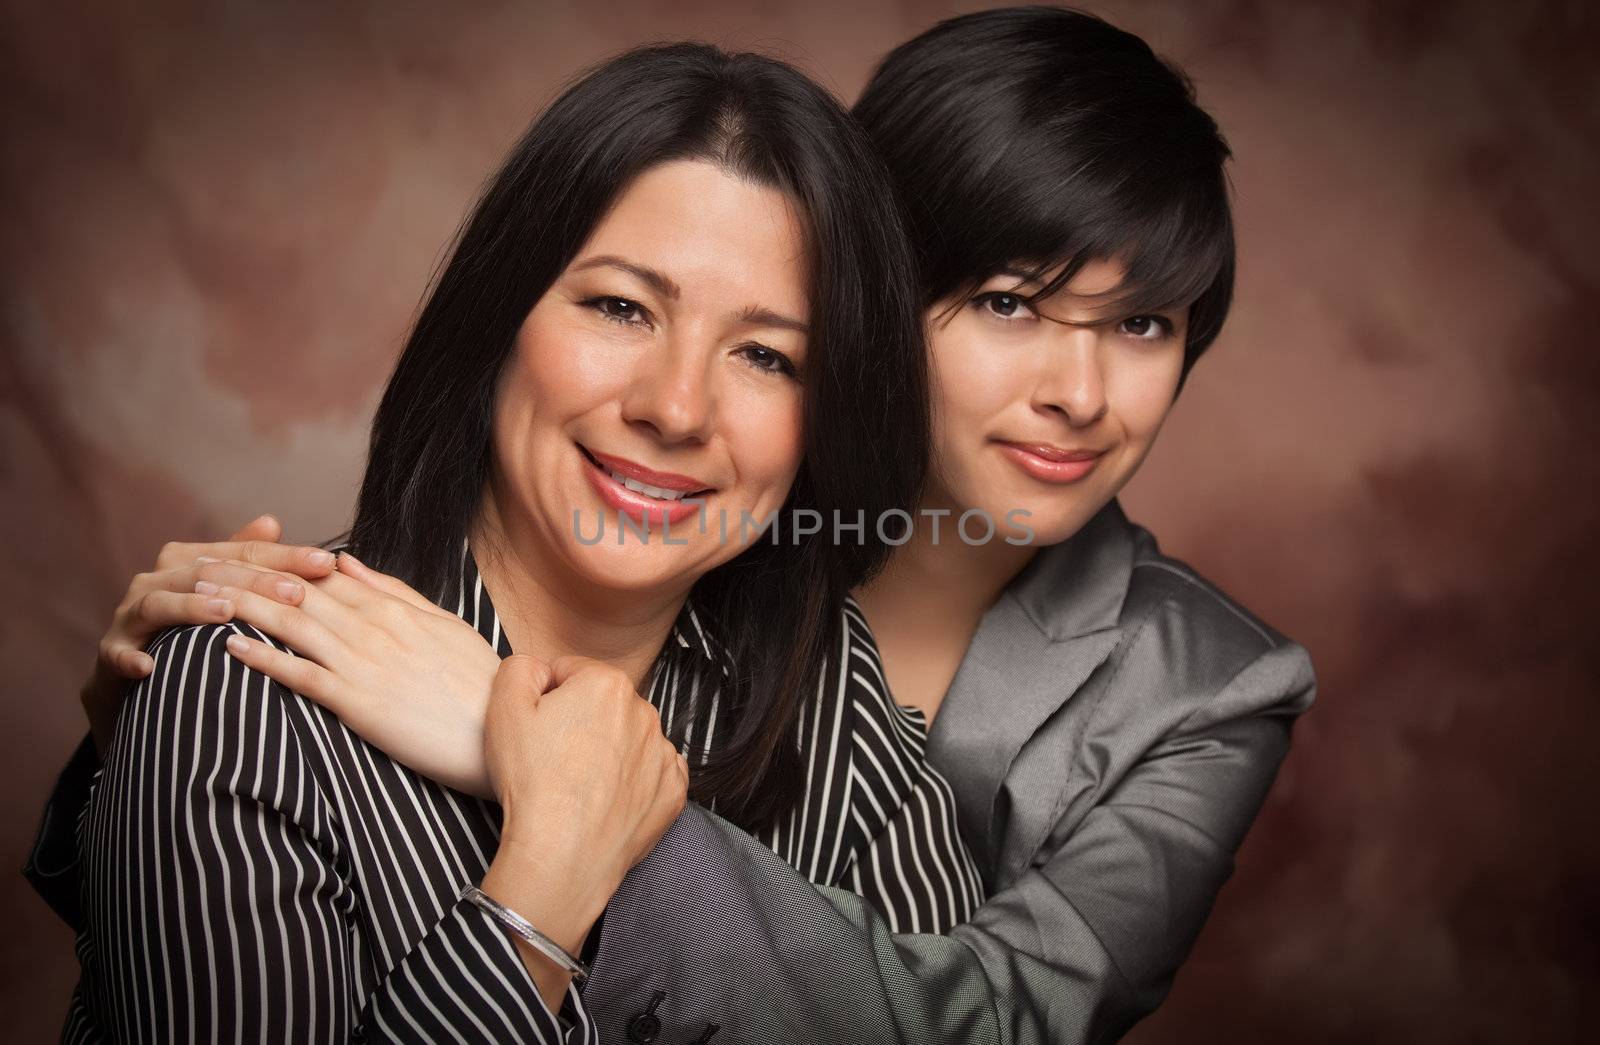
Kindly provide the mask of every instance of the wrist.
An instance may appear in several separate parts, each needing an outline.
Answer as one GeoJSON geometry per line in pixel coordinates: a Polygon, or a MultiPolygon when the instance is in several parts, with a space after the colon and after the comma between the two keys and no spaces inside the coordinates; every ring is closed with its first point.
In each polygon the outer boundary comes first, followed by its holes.
{"type": "Polygon", "coordinates": [[[579,861],[553,850],[546,850],[504,839],[480,885],[484,893],[522,917],[570,954],[580,954],[588,933],[603,911],[615,889],[597,881],[579,861]]]}

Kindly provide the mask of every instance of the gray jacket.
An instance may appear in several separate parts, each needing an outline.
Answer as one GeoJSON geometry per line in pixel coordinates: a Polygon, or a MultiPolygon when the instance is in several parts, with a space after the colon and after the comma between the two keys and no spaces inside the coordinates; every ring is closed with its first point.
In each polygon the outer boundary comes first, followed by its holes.
{"type": "Polygon", "coordinates": [[[957,791],[962,830],[988,886],[989,898],[971,921],[945,936],[891,935],[873,909],[848,891],[814,887],[757,841],[700,808],[690,807],[627,879],[605,914],[594,973],[583,995],[605,1041],[696,1042],[715,1025],[715,1044],[787,1042],[1077,1043],[1115,1040],[1161,1001],[1193,943],[1287,750],[1292,721],[1313,702],[1314,681],[1308,655],[1172,558],[1113,501],[1068,542],[1042,551],[983,618],[930,733],[929,754],[957,791]]]}

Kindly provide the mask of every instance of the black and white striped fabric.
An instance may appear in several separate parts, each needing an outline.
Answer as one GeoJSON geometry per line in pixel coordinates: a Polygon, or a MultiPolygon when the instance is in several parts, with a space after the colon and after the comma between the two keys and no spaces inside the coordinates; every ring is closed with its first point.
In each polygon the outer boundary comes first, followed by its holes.
{"type": "MultiPolygon", "coordinates": [[[[79,876],[81,981],[71,1000],[63,1041],[340,1042],[352,1040],[594,1042],[594,1024],[575,990],[556,1015],[544,1007],[508,937],[484,912],[457,897],[464,885],[479,882],[497,847],[500,809],[427,780],[384,756],[320,707],[232,660],[222,643],[235,630],[266,639],[245,625],[173,629],[151,646],[157,670],[130,692],[108,760],[95,774],[82,814],[52,805],[36,856],[54,824],[77,822],[79,867],[50,868],[52,882],[79,876]]],[[[813,882],[853,889],[874,904],[897,931],[941,932],[966,919],[981,901],[980,876],[959,839],[950,787],[925,761],[922,717],[892,703],[865,623],[854,605],[845,606],[841,643],[801,724],[807,776],[804,801],[760,839],[813,882]]],[[[648,696],[671,722],[687,657],[714,657],[714,640],[686,606],[655,670],[648,696]]],[[[469,555],[456,610],[505,655],[511,651],[469,555]]],[[[705,735],[684,739],[692,763],[715,744],[719,717],[705,735]]],[[[65,776],[57,796],[75,792],[65,776]]]]}

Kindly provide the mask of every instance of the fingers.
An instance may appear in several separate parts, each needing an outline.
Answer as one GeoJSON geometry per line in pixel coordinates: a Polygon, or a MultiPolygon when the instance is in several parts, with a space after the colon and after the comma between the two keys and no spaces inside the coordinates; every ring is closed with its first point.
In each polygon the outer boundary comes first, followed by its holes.
{"type": "Polygon", "coordinates": [[[113,671],[121,678],[138,680],[147,676],[154,670],[154,659],[140,649],[122,648],[115,651],[108,662],[113,671]]]}
{"type": "Polygon", "coordinates": [[[225,642],[226,649],[233,658],[338,714],[346,711],[343,691],[333,673],[313,661],[286,653],[256,639],[233,633],[225,642]]]}
{"type": "Polygon", "coordinates": [[[494,696],[509,695],[541,695],[551,687],[551,669],[543,660],[527,655],[513,655],[502,660],[494,681],[492,692],[494,696]]]}
{"type": "Polygon", "coordinates": [[[593,674],[603,672],[613,672],[618,670],[603,662],[577,655],[564,655],[557,658],[549,664],[549,683],[552,688],[564,685],[580,674],[593,674]]]}
{"type": "Polygon", "coordinates": [[[192,624],[220,623],[231,619],[233,607],[227,600],[214,597],[215,593],[209,594],[153,589],[135,597],[116,612],[110,629],[100,643],[99,661],[120,678],[138,679],[148,676],[155,663],[142,649],[156,633],[168,627],[192,624]]]}
{"type": "Polygon", "coordinates": [[[113,639],[108,636],[101,644],[97,655],[98,663],[116,679],[138,680],[148,676],[154,669],[154,660],[137,645],[122,639],[113,639]]]}
{"type": "Polygon", "coordinates": [[[324,577],[334,572],[337,560],[333,553],[319,548],[281,544],[259,540],[250,540],[238,544],[233,554],[214,556],[218,558],[239,560],[271,570],[295,574],[310,579],[324,577]]]}
{"type": "Polygon", "coordinates": [[[262,514],[237,531],[229,538],[230,542],[262,541],[269,542],[280,542],[282,535],[282,523],[272,514],[262,514]]]}
{"type": "Polygon", "coordinates": [[[206,561],[195,567],[192,589],[201,594],[215,596],[221,587],[241,588],[288,605],[299,605],[306,599],[307,586],[301,578],[295,575],[271,571],[236,560],[232,561],[206,561]]]}
{"type": "MultiPolygon", "coordinates": [[[[353,646],[359,646],[387,621],[384,612],[412,612],[394,600],[372,592],[358,582],[335,575],[309,583],[294,575],[273,572],[239,561],[222,563],[207,563],[199,567],[200,580],[194,585],[197,591],[215,594],[224,589],[238,588],[286,605],[301,607],[314,619],[353,646]],[[358,589],[370,598],[350,598],[350,589],[358,589]]],[[[279,626],[280,617],[270,616],[261,621],[251,620],[281,640],[293,645],[292,641],[269,629],[279,626]]]]}
{"type": "Polygon", "coordinates": [[[301,607],[285,605],[246,589],[222,586],[216,596],[233,604],[233,619],[250,624],[293,649],[303,658],[309,658],[332,668],[346,649],[339,636],[322,621],[301,607]]]}
{"type": "Polygon", "coordinates": [[[319,548],[283,544],[258,539],[210,543],[168,543],[157,557],[156,571],[167,571],[189,566],[202,559],[243,562],[263,568],[296,575],[308,579],[325,577],[334,571],[336,563],[332,553],[319,548]]]}
{"type": "Polygon", "coordinates": [[[146,631],[151,634],[164,628],[176,625],[218,623],[232,619],[233,605],[229,599],[218,596],[217,591],[189,593],[156,590],[147,593],[129,608],[128,619],[131,625],[135,623],[138,631],[146,631]]]}

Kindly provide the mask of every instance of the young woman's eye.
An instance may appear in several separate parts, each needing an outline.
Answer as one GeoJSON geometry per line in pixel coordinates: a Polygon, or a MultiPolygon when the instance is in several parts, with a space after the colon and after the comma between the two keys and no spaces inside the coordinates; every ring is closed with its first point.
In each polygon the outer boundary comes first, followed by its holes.
{"type": "Polygon", "coordinates": [[[1118,326],[1121,333],[1138,340],[1161,340],[1171,336],[1173,332],[1173,324],[1164,317],[1151,315],[1140,315],[1125,320],[1118,326]]]}
{"type": "Polygon", "coordinates": [[[638,325],[647,323],[648,312],[639,304],[629,299],[612,296],[600,296],[583,301],[583,305],[597,311],[607,319],[628,325],[638,325]]]}
{"type": "Polygon", "coordinates": [[[973,299],[973,306],[996,318],[1003,320],[1017,320],[1031,317],[1033,312],[1026,299],[1018,294],[999,291],[982,293],[973,299]]]}
{"type": "Polygon", "coordinates": [[[762,345],[753,343],[740,346],[739,353],[749,364],[757,369],[792,377],[797,375],[797,370],[791,360],[782,353],[762,345]]]}

